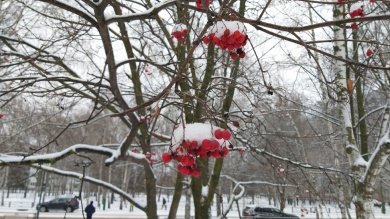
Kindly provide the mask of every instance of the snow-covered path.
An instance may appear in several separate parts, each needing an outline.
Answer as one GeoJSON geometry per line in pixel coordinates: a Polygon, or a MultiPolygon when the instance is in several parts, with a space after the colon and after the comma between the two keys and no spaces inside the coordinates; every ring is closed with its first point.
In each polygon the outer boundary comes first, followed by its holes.
{"type": "MultiPolygon", "coordinates": [[[[27,198],[23,198],[23,193],[11,194],[9,198],[5,198],[4,206],[0,206],[0,219],[33,219],[36,212],[35,206],[31,207],[34,200],[33,194],[27,194],[27,198]]],[[[90,201],[94,201],[96,212],[93,218],[96,219],[113,218],[111,219],[137,218],[141,219],[146,217],[145,213],[138,209],[134,208],[134,210],[130,212],[129,205],[125,203],[122,210],[119,209],[120,199],[116,195],[114,201],[110,208],[106,207],[103,211],[103,205],[97,206],[96,197],[87,198],[83,200],[84,207],[90,201]]],[[[314,219],[316,215],[314,210],[314,206],[310,206],[308,202],[304,203],[300,202],[297,206],[288,205],[283,212],[294,214],[302,218],[314,219]],[[302,217],[301,212],[302,207],[308,210],[305,212],[302,217]]],[[[79,208],[74,212],[65,214],[65,211],[57,211],[41,213],[39,218],[47,219],[56,218],[83,218],[81,210],[79,208]]],[[[239,211],[236,205],[233,205],[233,209],[228,213],[227,218],[232,219],[239,219],[239,213],[253,200],[249,197],[239,200],[239,211]]],[[[160,219],[167,218],[169,211],[170,200],[167,196],[161,195],[160,200],[157,204],[159,205],[158,214],[160,219]],[[161,209],[163,196],[168,200],[168,209],[161,209]]],[[[334,203],[329,203],[323,207],[323,218],[330,219],[340,218],[339,210],[334,203]]],[[[386,204],[386,214],[381,214],[381,208],[374,207],[376,219],[390,219],[390,206],[386,204]]],[[[276,207],[269,204],[269,200],[263,196],[254,198],[254,206],[271,207],[276,207]]],[[[185,201],[185,197],[183,197],[179,205],[177,219],[184,218],[185,201]]],[[[143,205],[146,199],[144,195],[136,195],[135,199],[143,205]]],[[[216,216],[216,209],[214,204],[211,212],[213,216],[216,216]]],[[[355,218],[354,209],[349,209],[352,218],[355,218]]],[[[227,204],[227,198],[224,197],[223,209],[227,204]]],[[[47,202],[55,197],[46,197],[47,202]]],[[[193,208],[190,215],[194,215],[193,208]]],[[[35,201],[37,202],[39,198],[35,197],[35,201]]]]}

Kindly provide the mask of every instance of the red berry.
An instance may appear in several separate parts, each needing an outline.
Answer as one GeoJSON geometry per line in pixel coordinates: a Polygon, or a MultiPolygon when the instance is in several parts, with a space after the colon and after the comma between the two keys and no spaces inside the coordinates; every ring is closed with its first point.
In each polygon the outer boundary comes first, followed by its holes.
{"type": "Polygon", "coordinates": [[[222,139],[223,135],[222,137],[223,130],[219,129],[218,129],[214,131],[214,135],[216,139],[222,139]]]}
{"type": "MultiPolygon", "coordinates": [[[[202,0],[196,0],[196,4],[198,8],[203,9],[204,7],[202,3],[202,0]]],[[[210,0],[205,0],[206,7],[208,7],[210,3],[210,0]]]]}
{"type": "Polygon", "coordinates": [[[220,43],[220,40],[215,36],[212,37],[212,42],[217,45],[220,43]]]}
{"type": "Polygon", "coordinates": [[[220,153],[222,157],[226,157],[229,153],[229,151],[227,147],[223,147],[220,153]]]}
{"type": "Polygon", "coordinates": [[[369,58],[370,57],[373,55],[373,51],[371,49],[367,49],[366,54],[369,58]]]}
{"type": "Polygon", "coordinates": [[[3,114],[0,114],[0,119],[1,119],[5,116],[3,114]]]}
{"type": "Polygon", "coordinates": [[[238,59],[239,55],[238,57],[238,54],[234,52],[230,52],[230,57],[234,60],[238,59]]]}
{"type": "Polygon", "coordinates": [[[241,51],[239,54],[240,59],[241,58],[244,58],[246,54],[244,51],[241,51]]]}
{"type": "Polygon", "coordinates": [[[233,126],[235,127],[239,127],[240,125],[238,121],[234,120],[235,121],[232,121],[233,126]]]}
{"type": "Polygon", "coordinates": [[[210,36],[205,36],[203,39],[203,43],[207,44],[205,45],[209,44],[211,39],[210,40],[210,36]]]}
{"type": "Polygon", "coordinates": [[[224,32],[223,36],[227,36],[225,37],[229,36],[230,32],[229,28],[228,30],[227,28],[224,32]]]}
{"type": "Polygon", "coordinates": [[[190,149],[191,147],[191,142],[184,140],[183,141],[181,145],[182,147],[186,149],[190,149]]]}
{"type": "Polygon", "coordinates": [[[227,48],[229,51],[233,50],[235,48],[234,45],[228,45],[227,48]]]}
{"type": "Polygon", "coordinates": [[[162,154],[162,160],[164,163],[168,163],[172,160],[172,156],[168,153],[166,153],[166,152],[162,154]]]}
{"type": "Polygon", "coordinates": [[[173,157],[177,162],[180,162],[182,158],[182,156],[181,155],[177,155],[173,157]]]}
{"type": "Polygon", "coordinates": [[[198,146],[198,142],[194,140],[193,142],[192,140],[190,145],[192,146],[190,146],[192,150],[193,149],[196,149],[198,146]]]}
{"type": "Polygon", "coordinates": [[[218,150],[220,145],[218,141],[214,140],[212,141],[211,142],[211,147],[210,151],[213,151],[218,150]]]}
{"type": "Polygon", "coordinates": [[[195,159],[191,156],[183,156],[181,160],[182,165],[187,166],[191,166],[195,163],[195,159]]]}
{"type": "Polygon", "coordinates": [[[184,166],[180,164],[177,166],[178,173],[179,172],[184,175],[189,175],[190,173],[190,168],[186,166],[184,166]]]}
{"type": "Polygon", "coordinates": [[[230,131],[226,130],[225,129],[222,133],[222,138],[225,140],[229,140],[231,138],[231,134],[230,131]]]}
{"type": "Polygon", "coordinates": [[[351,24],[351,29],[354,30],[358,30],[359,28],[359,27],[355,22],[351,24]]]}
{"type": "Polygon", "coordinates": [[[194,177],[198,177],[202,174],[201,173],[200,169],[196,168],[193,168],[191,171],[191,175],[194,177]]]}
{"type": "Polygon", "coordinates": [[[221,154],[219,150],[216,150],[211,152],[211,156],[215,158],[220,158],[221,156],[221,154]]]}
{"type": "Polygon", "coordinates": [[[202,141],[202,145],[201,146],[203,150],[208,151],[211,149],[211,141],[209,139],[205,139],[202,141]]]}
{"type": "Polygon", "coordinates": [[[203,150],[199,150],[198,153],[200,158],[207,158],[208,156],[208,155],[207,151],[202,149],[203,150]]]}

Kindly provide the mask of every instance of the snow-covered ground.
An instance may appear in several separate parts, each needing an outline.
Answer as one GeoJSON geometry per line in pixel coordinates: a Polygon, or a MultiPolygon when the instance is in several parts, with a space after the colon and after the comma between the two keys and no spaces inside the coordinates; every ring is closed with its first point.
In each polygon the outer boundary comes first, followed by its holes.
{"type": "MultiPolygon", "coordinates": [[[[128,203],[125,204],[122,210],[119,209],[120,201],[119,197],[115,196],[115,200],[110,207],[103,210],[103,205],[97,206],[96,198],[94,197],[83,199],[84,208],[89,201],[93,201],[96,208],[96,213],[93,215],[97,218],[146,218],[145,214],[141,211],[135,208],[132,212],[128,203]]],[[[26,198],[23,197],[23,193],[11,193],[9,198],[5,198],[4,202],[4,206],[0,206],[0,217],[2,213],[28,213],[32,214],[36,212],[35,208],[32,204],[34,200],[34,193],[28,193],[26,198]]],[[[304,203],[299,202],[299,205],[295,206],[289,205],[285,208],[284,212],[294,214],[302,218],[316,218],[316,214],[314,210],[315,205],[310,205],[307,201],[304,203]],[[302,217],[301,210],[303,208],[307,209],[307,213],[303,213],[304,217],[302,217]]],[[[267,207],[265,206],[275,207],[272,202],[270,206],[267,198],[263,197],[256,197],[253,204],[249,204],[252,200],[250,196],[239,200],[239,211],[242,212],[243,207],[250,205],[267,207]]],[[[159,207],[158,214],[161,219],[168,215],[170,202],[170,198],[162,194],[158,203],[159,207]],[[162,209],[162,200],[164,196],[168,201],[168,209],[162,209]]],[[[323,206],[323,218],[340,218],[339,210],[335,204],[331,203],[323,206]]],[[[386,206],[387,214],[382,214],[380,208],[375,207],[375,212],[376,218],[386,219],[390,219],[390,206],[386,206]]],[[[177,217],[181,219],[184,215],[185,203],[185,197],[183,196],[180,203],[177,217]]],[[[228,213],[228,218],[239,218],[238,210],[236,205],[234,205],[232,210],[228,213]]],[[[66,218],[71,218],[83,215],[80,209],[72,213],[67,213],[66,218]]],[[[145,203],[145,195],[138,195],[134,198],[141,203],[145,203]]],[[[211,215],[216,216],[216,208],[214,204],[211,215]]],[[[353,218],[355,217],[354,209],[349,209],[350,213],[353,218]]],[[[48,201],[54,198],[54,196],[46,196],[45,201],[48,201]]],[[[224,196],[223,209],[227,204],[227,198],[224,196]]],[[[57,211],[55,214],[64,216],[65,212],[57,211]]],[[[43,219],[46,214],[52,214],[54,213],[40,213],[43,219]]],[[[35,197],[35,201],[38,202],[39,196],[35,197]]],[[[194,214],[192,206],[192,215],[194,214]]]]}

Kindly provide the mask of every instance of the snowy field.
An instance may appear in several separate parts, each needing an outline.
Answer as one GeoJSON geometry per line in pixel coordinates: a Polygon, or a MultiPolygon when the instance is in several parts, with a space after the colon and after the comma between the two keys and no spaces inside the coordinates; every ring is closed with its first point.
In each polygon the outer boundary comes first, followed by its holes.
{"type": "MultiPolygon", "coordinates": [[[[22,218],[33,218],[34,213],[36,213],[35,206],[32,206],[34,199],[34,193],[27,194],[27,198],[23,198],[23,193],[12,193],[9,198],[4,198],[4,206],[0,206],[0,218],[4,218],[3,214],[10,215],[29,215],[29,217],[19,217],[22,218]]],[[[93,201],[96,208],[96,213],[94,214],[94,218],[115,218],[119,219],[124,218],[146,218],[146,215],[141,211],[135,208],[132,212],[130,209],[129,204],[125,204],[122,210],[119,209],[119,197],[115,196],[115,200],[108,210],[107,206],[104,211],[102,206],[97,206],[96,198],[94,197],[83,199],[84,208],[89,201],[93,201]]],[[[284,212],[294,214],[302,218],[316,218],[316,214],[314,210],[315,205],[309,205],[307,201],[303,204],[300,202],[298,206],[287,205],[284,212]],[[302,217],[301,210],[303,208],[307,209],[307,213],[304,213],[302,217]]],[[[74,212],[65,214],[63,211],[58,211],[46,213],[40,213],[40,218],[50,218],[50,216],[54,215],[58,218],[82,218],[82,211],[79,209],[74,212]]],[[[159,208],[158,215],[162,218],[166,218],[169,212],[170,198],[162,195],[158,203],[159,208]],[[168,209],[161,209],[163,196],[168,200],[168,209]]],[[[323,207],[323,218],[340,218],[339,210],[335,204],[328,204],[323,207]]],[[[382,214],[380,208],[375,207],[376,218],[390,219],[390,206],[386,206],[386,214],[382,214]]],[[[273,202],[270,206],[267,198],[256,197],[254,205],[266,207],[266,206],[273,207],[273,202]]],[[[177,218],[184,218],[185,201],[185,197],[182,197],[179,207],[177,218]]],[[[239,201],[239,210],[242,214],[242,209],[246,206],[248,206],[252,199],[248,197],[239,201]]],[[[232,210],[228,213],[228,219],[240,218],[236,205],[234,205],[232,210]]],[[[134,198],[141,203],[145,203],[145,196],[139,195],[134,198]]],[[[216,217],[216,209],[214,204],[212,210],[212,215],[216,217]]],[[[54,198],[54,196],[46,196],[45,201],[48,201],[54,198]]],[[[349,209],[351,215],[354,219],[354,209],[349,209]]],[[[227,199],[225,196],[224,199],[223,208],[225,209],[227,199]]],[[[39,197],[35,197],[35,201],[38,203],[39,197]]],[[[194,213],[192,210],[192,216],[194,213]]]]}

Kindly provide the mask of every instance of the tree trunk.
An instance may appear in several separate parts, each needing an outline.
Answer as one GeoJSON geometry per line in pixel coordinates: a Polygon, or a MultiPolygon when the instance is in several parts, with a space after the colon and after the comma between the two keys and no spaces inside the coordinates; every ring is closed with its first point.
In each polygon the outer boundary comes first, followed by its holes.
{"type": "MultiPolygon", "coordinates": [[[[354,203],[355,204],[356,212],[356,219],[375,219],[374,213],[373,210],[374,206],[373,205],[373,201],[372,194],[369,193],[371,192],[367,192],[367,186],[365,185],[359,184],[357,187],[356,195],[356,199],[354,203]]],[[[374,191],[372,187],[370,191],[374,191]]]]}
{"type": "Polygon", "coordinates": [[[186,197],[185,204],[185,219],[190,219],[191,217],[191,189],[189,188],[187,188],[185,193],[186,197]]]}
{"type": "Polygon", "coordinates": [[[174,192],[170,209],[168,217],[168,219],[175,219],[176,217],[179,204],[182,192],[183,186],[183,180],[184,178],[178,171],[177,175],[174,192]]]}
{"type": "Polygon", "coordinates": [[[280,208],[281,211],[285,211],[284,210],[286,206],[285,188],[286,187],[282,187],[282,188],[280,191],[278,187],[279,194],[279,198],[280,208]]]}

